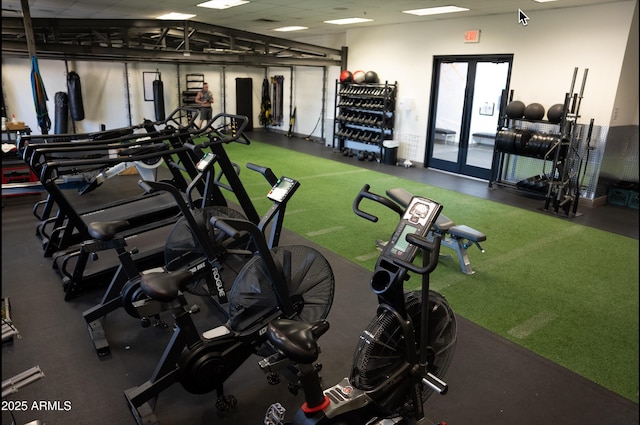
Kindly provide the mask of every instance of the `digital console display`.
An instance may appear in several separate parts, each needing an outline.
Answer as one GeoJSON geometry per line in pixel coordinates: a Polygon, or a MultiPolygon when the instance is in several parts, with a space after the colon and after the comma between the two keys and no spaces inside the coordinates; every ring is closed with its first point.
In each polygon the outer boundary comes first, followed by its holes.
{"type": "Polygon", "coordinates": [[[398,239],[394,245],[391,251],[392,255],[403,256],[409,246],[409,241],[408,243],[406,239],[406,235],[411,233],[415,233],[417,229],[413,226],[407,224],[404,227],[398,239]]]}
{"type": "Polygon", "coordinates": [[[273,187],[268,194],[268,198],[272,200],[277,202],[281,202],[285,199],[287,195],[294,185],[294,181],[286,178],[281,178],[273,187]]]}
{"type": "Polygon", "coordinates": [[[423,237],[427,235],[440,209],[440,205],[426,198],[414,197],[411,201],[402,218],[393,236],[393,244],[390,248],[389,253],[394,256],[401,257],[408,261],[412,261],[417,251],[417,246],[412,245],[406,240],[407,234],[415,234],[423,237]]]}

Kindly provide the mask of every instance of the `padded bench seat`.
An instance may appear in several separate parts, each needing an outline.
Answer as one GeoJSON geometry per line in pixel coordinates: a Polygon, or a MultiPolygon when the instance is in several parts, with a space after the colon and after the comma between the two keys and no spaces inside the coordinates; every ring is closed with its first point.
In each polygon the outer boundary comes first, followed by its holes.
{"type": "Polygon", "coordinates": [[[472,134],[472,138],[473,142],[482,145],[492,146],[493,147],[495,143],[496,133],[477,132],[472,134]]]}
{"type": "Polygon", "coordinates": [[[444,141],[444,143],[455,143],[455,141],[456,131],[440,128],[435,128],[435,135],[434,139],[436,139],[444,141]]]}

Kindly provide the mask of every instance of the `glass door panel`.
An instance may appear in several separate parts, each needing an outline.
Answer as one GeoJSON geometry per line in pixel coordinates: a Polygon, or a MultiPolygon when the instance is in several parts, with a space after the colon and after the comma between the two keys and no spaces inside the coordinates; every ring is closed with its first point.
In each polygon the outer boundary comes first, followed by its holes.
{"type": "Polygon", "coordinates": [[[431,103],[431,109],[425,163],[429,167],[489,180],[490,176],[495,138],[499,115],[500,98],[504,89],[508,88],[512,55],[503,56],[472,56],[438,57],[434,58],[434,79],[431,103]]]}
{"type": "Polygon", "coordinates": [[[506,85],[509,64],[505,62],[498,63],[490,62],[479,62],[476,67],[475,82],[473,92],[473,99],[470,116],[469,139],[464,161],[464,165],[486,169],[491,169],[496,129],[498,124],[500,99],[501,94],[506,85]]]}
{"type": "Polygon", "coordinates": [[[462,121],[464,112],[465,94],[468,66],[467,62],[457,62],[453,63],[442,63],[439,70],[440,75],[437,93],[442,94],[437,97],[437,106],[435,118],[435,123],[432,158],[455,163],[458,161],[462,121]]]}

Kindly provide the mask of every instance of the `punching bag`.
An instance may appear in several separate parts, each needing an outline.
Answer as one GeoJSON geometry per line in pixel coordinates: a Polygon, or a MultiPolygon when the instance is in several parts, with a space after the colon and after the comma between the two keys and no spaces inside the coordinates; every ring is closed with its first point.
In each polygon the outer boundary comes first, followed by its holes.
{"type": "Polygon", "coordinates": [[[164,94],[163,89],[163,82],[159,79],[153,81],[153,87],[154,103],[155,115],[156,121],[161,121],[165,120],[164,94]]]}
{"type": "Polygon", "coordinates": [[[72,71],[67,74],[67,85],[68,91],[69,107],[71,118],[75,121],[82,121],[85,117],[82,96],[81,85],[79,76],[76,72],[72,71]]]}
{"type": "Polygon", "coordinates": [[[68,122],[69,110],[68,97],[67,93],[63,92],[56,92],[55,95],[55,117],[54,134],[64,134],[68,133],[68,122]]]}

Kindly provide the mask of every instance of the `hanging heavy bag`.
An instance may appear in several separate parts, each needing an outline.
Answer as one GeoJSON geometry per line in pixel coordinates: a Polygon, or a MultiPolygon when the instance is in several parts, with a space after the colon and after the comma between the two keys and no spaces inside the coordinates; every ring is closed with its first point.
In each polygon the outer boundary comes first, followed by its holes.
{"type": "Polygon", "coordinates": [[[68,133],[68,124],[69,108],[68,97],[67,93],[63,92],[57,92],[54,97],[55,103],[55,115],[54,134],[64,134],[68,133]]]}
{"type": "Polygon", "coordinates": [[[74,121],[82,121],[85,117],[82,95],[80,77],[76,72],[70,71],[67,75],[67,86],[68,90],[69,109],[71,117],[74,121]]]}
{"type": "Polygon", "coordinates": [[[154,106],[155,111],[155,115],[156,121],[160,121],[165,120],[164,94],[163,89],[163,82],[159,79],[153,81],[154,106]]]}

